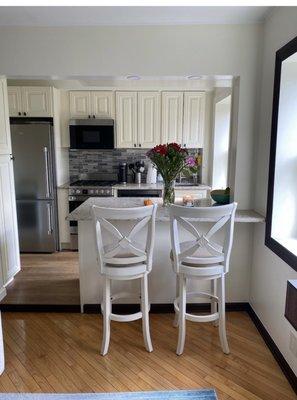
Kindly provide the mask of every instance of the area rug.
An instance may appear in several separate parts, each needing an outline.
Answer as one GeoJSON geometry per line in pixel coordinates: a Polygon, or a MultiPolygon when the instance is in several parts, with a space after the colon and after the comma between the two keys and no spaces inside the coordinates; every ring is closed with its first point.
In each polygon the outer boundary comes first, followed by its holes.
{"type": "Polygon", "coordinates": [[[179,391],[165,391],[143,392],[136,392],[98,393],[62,394],[38,394],[25,393],[27,394],[19,393],[4,393],[0,394],[0,400],[72,400],[112,400],[110,399],[121,400],[131,399],[138,400],[218,400],[214,390],[181,390],[179,391]]]}

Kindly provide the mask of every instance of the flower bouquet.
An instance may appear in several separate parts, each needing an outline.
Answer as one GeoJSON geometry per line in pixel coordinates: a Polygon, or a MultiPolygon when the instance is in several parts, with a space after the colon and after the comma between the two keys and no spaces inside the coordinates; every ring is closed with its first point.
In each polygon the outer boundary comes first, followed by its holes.
{"type": "Polygon", "coordinates": [[[168,205],[174,203],[175,198],[174,195],[174,182],[178,174],[183,170],[185,166],[186,160],[188,154],[186,149],[181,148],[180,144],[174,143],[170,143],[168,144],[161,144],[156,146],[147,153],[148,158],[150,159],[155,167],[162,177],[164,185],[163,196],[163,205],[168,205]]]}
{"type": "Polygon", "coordinates": [[[185,167],[182,172],[184,176],[193,178],[193,180],[196,184],[198,179],[199,170],[202,164],[202,156],[199,154],[195,154],[197,155],[187,157],[186,161],[185,162],[185,167]]]}

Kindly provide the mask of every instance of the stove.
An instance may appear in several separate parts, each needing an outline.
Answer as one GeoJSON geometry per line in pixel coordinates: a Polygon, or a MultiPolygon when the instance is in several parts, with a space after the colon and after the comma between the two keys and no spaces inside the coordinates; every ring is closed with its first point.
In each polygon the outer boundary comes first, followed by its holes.
{"type": "MultiPolygon", "coordinates": [[[[82,204],[86,200],[91,197],[109,197],[113,195],[112,186],[117,183],[114,175],[110,174],[111,175],[89,174],[85,174],[78,177],[79,179],[70,183],[69,188],[68,205],[69,203],[69,212],[71,212],[82,204]]],[[[78,238],[77,234],[78,232],[77,221],[70,221],[70,244],[72,250],[77,250],[78,246],[78,238]]]]}
{"type": "Polygon", "coordinates": [[[105,197],[112,196],[112,186],[116,184],[117,182],[112,175],[108,176],[109,179],[106,179],[106,175],[101,175],[95,174],[97,175],[86,175],[86,179],[82,178],[70,183],[69,196],[86,196],[105,197]]]}

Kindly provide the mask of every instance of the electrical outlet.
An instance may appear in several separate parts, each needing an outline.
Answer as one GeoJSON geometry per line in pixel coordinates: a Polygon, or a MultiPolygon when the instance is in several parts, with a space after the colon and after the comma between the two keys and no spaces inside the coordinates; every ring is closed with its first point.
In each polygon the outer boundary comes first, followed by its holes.
{"type": "Polygon", "coordinates": [[[297,338],[295,334],[291,331],[290,334],[290,341],[289,346],[290,350],[295,356],[296,358],[297,356],[297,338]]]}

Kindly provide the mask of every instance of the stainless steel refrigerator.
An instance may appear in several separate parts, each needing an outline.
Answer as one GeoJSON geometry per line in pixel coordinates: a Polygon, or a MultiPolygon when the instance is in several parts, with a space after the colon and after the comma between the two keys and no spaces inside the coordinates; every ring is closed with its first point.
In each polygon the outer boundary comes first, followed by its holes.
{"type": "Polygon", "coordinates": [[[55,252],[58,248],[57,209],[55,173],[53,133],[51,120],[29,119],[11,118],[11,125],[12,148],[14,163],[14,173],[16,193],[17,213],[20,247],[20,252],[39,252],[50,253],[55,252]]]}

